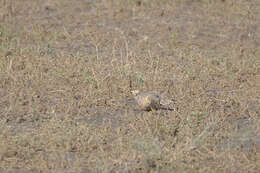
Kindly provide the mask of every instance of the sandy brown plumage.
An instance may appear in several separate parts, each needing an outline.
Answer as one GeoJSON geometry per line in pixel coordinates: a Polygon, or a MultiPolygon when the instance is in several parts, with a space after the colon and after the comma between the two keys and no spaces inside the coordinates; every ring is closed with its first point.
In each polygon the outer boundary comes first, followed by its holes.
{"type": "Polygon", "coordinates": [[[164,97],[159,93],[155,91],[147,91],[141,92],[138,90],[133,90],[132,93],[135,97],[135,99],[137,103],[139,109],[147,111],[162,109],[172,109],[169,107],[172,103],[172,101],[164,97]]]}

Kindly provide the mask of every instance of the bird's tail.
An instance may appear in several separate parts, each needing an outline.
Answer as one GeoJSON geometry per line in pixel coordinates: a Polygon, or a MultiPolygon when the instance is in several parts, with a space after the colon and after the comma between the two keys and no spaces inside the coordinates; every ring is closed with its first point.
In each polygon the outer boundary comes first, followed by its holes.
{"type": "Polygon", "coordinates": [[[160,101],[161,109],[168,110],[174,110],[173,106],[175,102],[173,101],[175,100],[164,99],[160,101]]]}

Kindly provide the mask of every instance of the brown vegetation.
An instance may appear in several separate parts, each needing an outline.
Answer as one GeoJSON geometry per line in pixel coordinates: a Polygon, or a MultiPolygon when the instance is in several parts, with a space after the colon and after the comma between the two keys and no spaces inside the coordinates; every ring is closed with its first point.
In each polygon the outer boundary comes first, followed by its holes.
{"type": "Polygon", "coordinates": [[[25,0],[21,1],[7,0],[0,0],[0,172],[16,171],[23,172],[176,172],[260,172],[260,89],[260,1],[256,0],[196,0],[74,0],[25,0]],[[174,111],[164,110],[142,111],[134,110],[132,97],[130,90],[154,90],[165,93],[176,101],[174,111]]]}

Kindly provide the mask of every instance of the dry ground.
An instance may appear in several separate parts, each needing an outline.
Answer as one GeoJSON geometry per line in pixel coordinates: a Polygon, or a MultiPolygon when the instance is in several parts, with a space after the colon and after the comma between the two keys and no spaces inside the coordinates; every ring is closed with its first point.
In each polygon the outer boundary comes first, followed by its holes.
{"type": "Polygon", "coordinates": [[[189,173],[202,172],[260,172],[260,22],[260,1],[256,0],[106,0],[42,0],[0,0],[0,172],[106,172],[185,172],[189,173]],[[175,111],[163,110],[146,112],[136,110],[130,93],[131,89],[152,90],[163,92],[175,100],[175,111]]]}

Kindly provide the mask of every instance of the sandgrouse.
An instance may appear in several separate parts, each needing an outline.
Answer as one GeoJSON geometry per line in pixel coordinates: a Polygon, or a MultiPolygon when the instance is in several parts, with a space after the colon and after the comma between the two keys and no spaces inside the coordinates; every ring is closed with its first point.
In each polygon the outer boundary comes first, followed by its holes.
{"type": "Polygon", "coordinates": [[[169,106],[173,103],[173,101],[168,99],[164,97],[159,93],[155,91],[147,91],[141,92],[138,90],[134,90],[130,92],[135,96],[135,99],[137,103],[139,109],[147,111],[162,109],[174,110],[169,106]]]}

